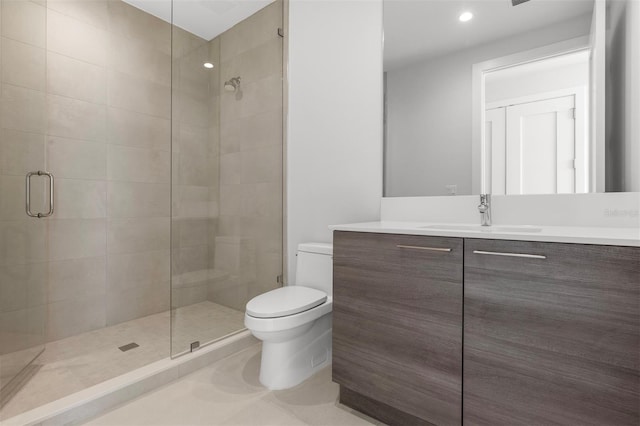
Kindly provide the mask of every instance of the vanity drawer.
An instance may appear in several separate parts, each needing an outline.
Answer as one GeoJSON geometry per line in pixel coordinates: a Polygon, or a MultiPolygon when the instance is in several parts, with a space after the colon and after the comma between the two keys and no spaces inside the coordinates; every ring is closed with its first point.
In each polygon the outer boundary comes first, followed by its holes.
{"type": "Polygon", "coordinates": [[[553,243],[465,239],[464,301],[464,424],[508,425],[529,424],[635,425],[639,424],[640,374],[640,248],[553,243]]]}
{"type": "MultiPolygon", "coordinates": [[[[442,425],[460,424],[461,402],[462,274],[463,240],[456,238],[432,237],[350,232],[334,232],[333,379],[342,386],[344,395],[360,395],[361,399],[340,400],[348,405],[353,400],[377,401],[375,412],[368,413],[388,423],[430,423],[442,425]],[[397,412],[405,413],[410,417],[400,419],[397,412]],[[388,406],[389,410],[385,413],[382,406],[388,406]]],[[[366,408],[353,407],[367,412],[366,408]]]]}

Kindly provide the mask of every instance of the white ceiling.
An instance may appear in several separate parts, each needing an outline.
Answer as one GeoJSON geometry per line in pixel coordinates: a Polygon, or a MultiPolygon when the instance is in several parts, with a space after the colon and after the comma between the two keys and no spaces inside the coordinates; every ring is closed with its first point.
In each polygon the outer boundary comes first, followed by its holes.
{"type": "Polygon", "coordinates": [[[592,12],[594,0],[532,0],[514,7],[510,0],[384,0],[384,70],[393,69],[414,62],[494,41],[580,16],[592,12]],[[457,19],[463,11],[471,11],[475,16],[470,22],[462,23],[457,19]]]}
{"type": "Polygon", "coordinates": [[[171,0],[122,0],[127,3],[176,26],[181,28],[206,40],[210,40],[232,27],[239,22],[247,18],[274,1],[275,0],[173,0],[173,6],[171,0]]]}

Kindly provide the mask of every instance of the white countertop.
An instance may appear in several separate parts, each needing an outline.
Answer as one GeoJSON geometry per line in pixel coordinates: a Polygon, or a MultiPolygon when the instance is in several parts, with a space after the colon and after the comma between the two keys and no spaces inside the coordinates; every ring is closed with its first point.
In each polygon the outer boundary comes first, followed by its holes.
{"type": "Polygon", "coordinates": [[[430,226],[474,226],[479,224],[449,224],[422,222],[404,222],[382,221],[339,225],[333,225],[328,228],[334,231],[343,231],[402,234],[470,238],[494,239],[528,241],[554,242],[603,245],[630,246],[640,246],[640,228],[573,227],[563,226],[532,226],[541,230],[534,232],[523,231],[530,226],[521,226],[522,231],[515,230],[520,226],[512,225],[502,225],[496,224],[481,230],[464,229],[466,230],[424,228],[430,226]],[[501,227],[510,228],[509,231],[500,230],[501,227]]]}

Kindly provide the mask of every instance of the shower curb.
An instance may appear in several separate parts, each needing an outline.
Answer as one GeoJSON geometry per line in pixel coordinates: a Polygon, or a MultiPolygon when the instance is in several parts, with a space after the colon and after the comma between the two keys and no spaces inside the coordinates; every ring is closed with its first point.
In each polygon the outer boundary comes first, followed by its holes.
{"type": "Polygon", "coordinates": [[[2,421],[3,426],[37,426],[70,425],[79,424],[182,377],[259,342],[247,329],[222,340],[203,347],[197,351],[174,359],[166,358],[57,400],[39,407],[2,421]]]}

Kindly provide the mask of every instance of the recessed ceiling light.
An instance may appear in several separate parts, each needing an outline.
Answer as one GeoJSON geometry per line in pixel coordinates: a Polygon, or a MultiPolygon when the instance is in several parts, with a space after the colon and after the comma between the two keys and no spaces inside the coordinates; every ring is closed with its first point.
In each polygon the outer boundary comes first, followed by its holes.
{"type": "Polygon", "coordinates": [[[467,11],[467,12],[462,13],[459,17],[459,19],[461,22],[465,22],[469,21],[473,18],[473,14],[472,13],[467,11]]]}
{"type": "Polygon", "coordinates": [[[205,68],[212,69],[214,68],[214,64],[213,64],[209,62],[206,62],[203,64],[205,68]]]}

